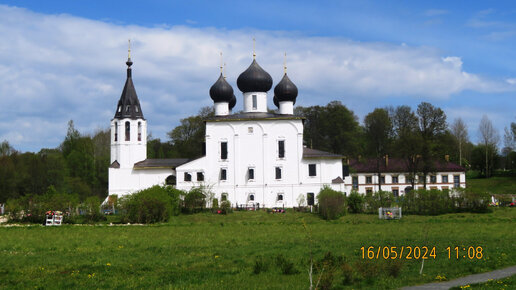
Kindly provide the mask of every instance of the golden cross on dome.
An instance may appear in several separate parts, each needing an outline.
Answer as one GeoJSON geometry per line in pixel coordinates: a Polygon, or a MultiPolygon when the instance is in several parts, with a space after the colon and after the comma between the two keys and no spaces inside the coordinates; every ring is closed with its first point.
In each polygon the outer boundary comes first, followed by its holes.
{"type": "Polygon", "coordinates": [[[287,71],[286,58],[287,56],[286,51],[284,54],[284,72],[286,75],[287,71]]]}
{"type": "Polygon", "coordinates": [[[224,53],[220,52],[220,69],[222,75],[223,72],[223,54],[224,53]]]}
{"type": "Polygon", "coordinates": [[[131,54],[130,56],[131,52],[131,42],[129,38],[128,41],[128,57],[130,60],[131,56],[131,54]]]}
{"type": "Polygon", "coordinates": [[[224,61],[224,67],[223,65],[224,69],[223,74],[224,79],[226,79],[226,64],[224,61]]]}
{"type": "Polygon", "coordinates": [[[256,41],[254,37],[253,38],[253,59],[257,58],[256,57],[255,48],[256,41]]]}

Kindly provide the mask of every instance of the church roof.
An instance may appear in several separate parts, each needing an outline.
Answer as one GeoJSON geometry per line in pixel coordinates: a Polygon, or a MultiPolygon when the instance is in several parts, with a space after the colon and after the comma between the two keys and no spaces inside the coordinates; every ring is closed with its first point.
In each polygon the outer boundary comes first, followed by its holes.
{"type": "Polygon", "coordinates": [[[272,86],[273,81],[271,76],[257,63],[255,59],[254,59],[250,66],[237,78],[237,85],[240,90],[244,93],[249,92],[266,92],[270,90],[272,86]]]}
{"type": "MultiPolygon", "coordinates": [[[[380,164],[380,171],[388,173],[391,172],[396,173],[409,172],[408,165],[405,159],[399,158],[389,158],[388,161],[382,160],[380,164]]],[[[377,160],[373,158],[364,160],[350,159],[349,165],[354,171],[358,173],[372,173],[376,172],[377,168],[377,160]]],[[[433,168],[437,172],[463,172],[466,170],[464,168],[456,164],[451,162],[447,162],[443,160],[434,160],[433,168]]]]}
{"type": "Polygon", "coordinates": [[[286,71],[282,79],[276,86],[274,90],[274,96],[279,104],[279,102],[287,101],[291,101],[295,103],[297,95],[298,95],[298,90],[295,84],[291,81],[287,75],[286,71]]]}
{"type": "Polygon", "coordinates": [[[128,67],[127,70],[127,77],[121,96],[119,100],[114,118],[119,119],[127,118],[136,119],[144,119],[144,117],[141,108],[132,79],[132,73],[131,66],[133,63],[129,57],[126,63],[128,67]]]}
{"type": "Polygon", "coordinates": [[[303,158],[343,158],[343,156],[338,154],[332,153],[314,149],[304,147],[303,150],[303,158]]]}
{"type": "Polygon", "coordinates": [[[166,168],[170,168],[172,169],[178,166],[188,162],[191,159],[181,158],[178,158],[174,159],[146,159],[142,161],[138,162],[134,164],[134,169],[151,169],[166,168]]]}
{"type": "Polygon", "coordinates": [[[296,119],[303,120],[306,118],[292,115],[279,114],[264,112],[249,112],[247,113],[233,114],[229,115],[219,116],[212,117],[205,120],[207,122],[235,121],[252,120],[287,120],[296,119]]]}

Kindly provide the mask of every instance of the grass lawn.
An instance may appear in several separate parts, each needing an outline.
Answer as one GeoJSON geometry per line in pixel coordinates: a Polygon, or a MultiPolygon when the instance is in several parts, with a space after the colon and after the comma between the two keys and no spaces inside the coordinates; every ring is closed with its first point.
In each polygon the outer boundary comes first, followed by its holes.
{"type": "Polygon", "coordinates": [[[237,212],[225,216],[205,213],[175,217],[170,223],[148,226],[78,226],[66,225],[46,228],[41,226],[15,227],[0,227],[0,288],[137,288],[240,289],[244,288],[279,289],[308,289],[309,244],[303,220],[312,234],[314,258],[319,260],[328,252],[345,258],[347,266],[338,268],[334,273],[333,286],[337,288],[352,288],[383,289],[432,282],[438,277],[449,279],[469,274],[483,272],[516,264],[515,246],[516,240],[515,227],[516,209],[501,208],[487,214],[451,214],[439,216],[407,216],[398,221],[379,220],[375,215],[347,215],[336,221],[329,222],[307,213],[268,214],[264,212],[237,212]],[[425,260],[423,274],[419,275],[422,260],[384,259],[362,260],[362,246],[421,246],[436,247],[436,258],[425,260]],[[446,247],[482,247],[482,259],[456,258],[449,259],[446,247]],[[280,255],[291,266],[290,274],[284,274],[276,263],[280,255]],[[388,273],[394,264],[402,267],[398,277],[394,277],[388,273]],[[351,273],[354,282],[344,283],[343,273],[351,273]],[[258,274],[252,273],[256,266],[262,271],[258,274]]]}
{"type": "Polygon", "coordinates": [[[465,285],[461,287],[455,287],[451,288],[452,290],[469,289],[467,290],[473,289],[477,290],[484,289],[516,289],[516,275],[513,275],[513,276],[502,279],[496,280],[491,280],[487,282],[483,283],[476,284],[470,285],[465,285]]]}
{"type": "Polygon", "coordinates": [[[487,179],[483,178],[473,179],[467,179],[467,187],[475,190],[479,192],[488,192],[494,194],[516,194],[516,177],[492,177],[487,179]]]}

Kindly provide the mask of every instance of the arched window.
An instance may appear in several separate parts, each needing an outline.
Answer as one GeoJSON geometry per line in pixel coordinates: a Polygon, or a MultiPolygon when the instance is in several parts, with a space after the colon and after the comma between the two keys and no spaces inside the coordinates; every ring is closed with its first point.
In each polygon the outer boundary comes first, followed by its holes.
{"type": "Polygon", "coordinates": [[[283,194],[278,194],[277,199],[277,201],[283,201],[283,194]]]}
{"type": "Polygon", "coordinates": [[[141,140],[142,129],[141,122],[138,122],[138,141],[142,141],[141,140]]]}
{"type": "Polygon", "coordinates": [[[176,176],[172,175],[170,175],[166,178],[165,183],[167,185],[176,185],[176,176]]]}
{"type": "Polygon", "coordinates": [[[229,194],[225,193],[222,193],[221,196],[221,201],[227,201],[227,195],[229,194]]]}
{"type": "Polygon", "coordinates": [[[114,124],[115,128],[114,139],[115,143],[118,139],[118,124],[116,121],[114,124]]]}
{"type": "Polygon", "coordinates": [[[250,201],[254,201],[254,194],[250,194],[249,197],[249,199],[250,201]]]}
{"type": "Polygon", "coordinates": [[[125,123],[125,141],[130,141],[130,122],[128,121],[126,122],[125,123]]]}

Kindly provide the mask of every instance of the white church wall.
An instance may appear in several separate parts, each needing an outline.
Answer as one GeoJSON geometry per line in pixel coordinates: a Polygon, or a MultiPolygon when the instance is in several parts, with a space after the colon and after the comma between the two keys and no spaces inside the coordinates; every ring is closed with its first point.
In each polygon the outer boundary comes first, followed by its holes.
{"type": "Polygon", "coordinates": [[[167,177],[175,174],[174,170],[166,168],[152,169],[142,169],[136,170],[132,168],[109,168],[109,195],[117,194],[120,197],[124,195],[129,194],[157,185],[164,185],[167,177]]]}

